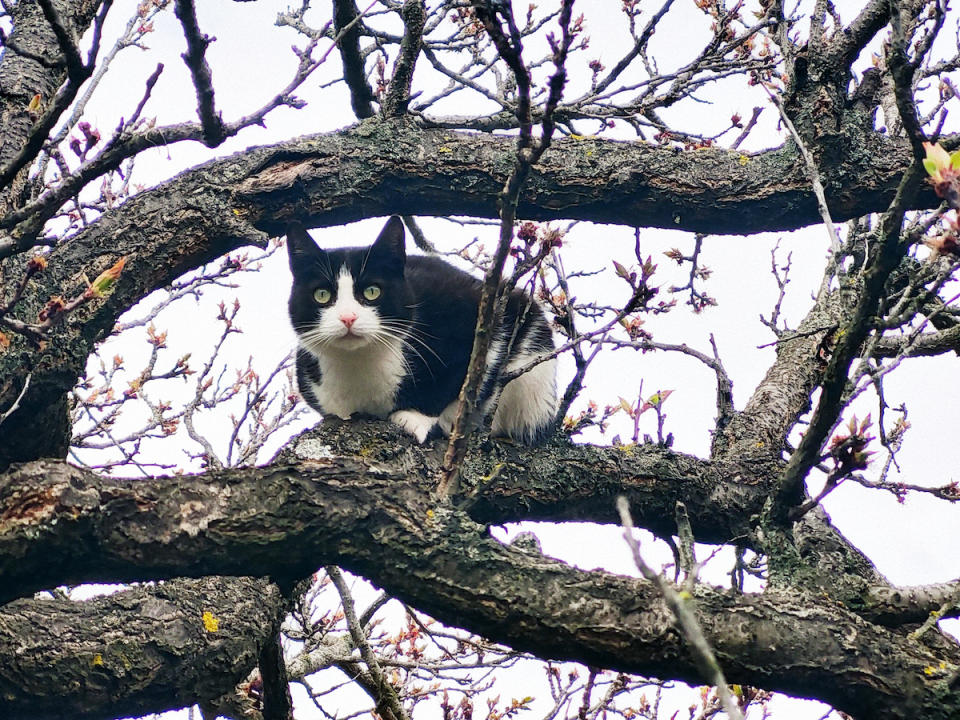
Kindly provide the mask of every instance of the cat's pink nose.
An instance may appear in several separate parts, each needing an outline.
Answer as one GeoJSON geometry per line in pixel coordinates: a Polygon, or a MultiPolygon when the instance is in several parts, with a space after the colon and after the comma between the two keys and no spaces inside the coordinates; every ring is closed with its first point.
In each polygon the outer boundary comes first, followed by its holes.
{"type": "Polygon", "coordinates": [[[348,330],[350,330],[357,319],[357,315],[354,313],[344,313],[339,316],[340,321],[345,325],[348,330]]]}

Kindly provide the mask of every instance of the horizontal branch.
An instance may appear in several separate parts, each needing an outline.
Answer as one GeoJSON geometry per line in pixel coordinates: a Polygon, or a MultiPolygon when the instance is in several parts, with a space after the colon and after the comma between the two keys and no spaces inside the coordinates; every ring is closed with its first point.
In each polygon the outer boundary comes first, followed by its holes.
{"type": "Polygon", "coordinates": [[[876,345],[874,349],[874,357],[894,358],[906,353],[909,357],[924,357],[935,356],[951,352],[960,352],[960,326],[955,326],[936,332],[923,333],[914,338],[890,336],[882,338],[876,345]]]}
{"type": "Polygon", "coordinates": [[[960,599],[960,580],[951,582],[901,588],[879,587],[871,588],[864,599],[864,613],[877,622],[891,624],[919,623],[925,621],[932,615],[936,618],[953,618],[960,617],[960,608],[957,603],[960,599]]]}
{"type": "Polygon", "coordinates": [[[178,708],[217,698],[227,693],[255,667],[261,648],[275,637],[282,615],[283,599],[277,587],[264,579],[211,577],[200,580],[177,580],[134,588],[80,603],[67,599],[23,599],[0,608],[0,693],[5,718],[107,720],[178,708]]]}
{"type": "MultiPolygon", "coordinates": [[[[125,273],[106,302],[72,315],[41,355],[22,344],[0,358],[0,412],[13,405],[30,367],[34,377],[12,425],[23,430],[0,437],[0,469],[13,462],[61,453],[65,438],[39,445],[40,429],[59,424],[50,414],[73,385],[95,343],[104,337],[121,313],[145,295],[219,255],[245,244],[262,243],[266,234],[279,235],[294,218],[311,227],[335,225],[379,215],[399,214],[497,216],[496,198],[515,153],[513,138],[419,129],[414,123],[369,121],[353,128],[246,151],[193,169],[152,190],[145,191],[105,215],[50,254],[47,271],[38,276],[34,303],[22,301],[19,312],[38,312],[49,297],[69,293],[81,270],[93,278],[123,256],[127,258],[125,273]]],[[[638,226],[739,233],[792,228],[818,221],[817,208],[800,159],[788,148],[750,156],[728,151],[707,149],[690,152],[646,144],[584,138],[555,141],[532,172],[520,200],[518,216],[537,219],[571,218],[638,226]]],[[[838,159],[835,165],[821,168],[825,186],[849,184],[857,193],[833,193],[832,215],[836,220],[884,209],[909,158],[909,146],[876,135],[876,152],[838,159]]],[[[924,189],[913,204],[936,205],[934,194],[924,189]]]]}
{"type": "MultiPolygon", "coordinates": [[[[128,480],[102,477],[59,461],[42,461],[16,466],[0,478],[0,602],[58,585],[95,581],[108,575],[122,582],[181,576],[248,574],[295,580],[313,572],[320,564],[341,564],[337,540],[331,536],[321,550],[316,544],[297,549],[305,534],[326,534],[331,526],[343,533],[365,532],[382,497],[415,493],[427,505],[439,462],[436,449],[412,444],[397,428],[386,422],[329,423],[295,441],[284,462],[325,443],[331,458],[321,466],[277,464],[264,468],[156,479],[150,483],[131,485],[128,480]],[[309,519],[296,519],[298,503],[316,507],[309,519]],[[256,538],[264,547],[252,558],[246,546],[256,538]],[[262,543],[265,524],[273,524],[270,543],[262,543]],[[53,530],[37,538],[37,523],[53,530]],[[341,508],[353,508],[348,519],[338,518],[341,508]]],[[[470,515],[485,524],[537,519],[615,522],[614,497],[624,493],[633,504],[636,523],[664,535],[675,534],[671,509],[677,499],[686,503],[698,539],[724,542],[747,533],[747,518],[761,510],[766,494],[746,470],[716,468],[703,461],[662,450],[599,448],[558,443],[534,449],[483,440],[469,453],[463,467],[464,503],[470,515]]]]}
{"type": "MultiPolygon", "coordinates": [[[[34,462],[7,473],[0,490],[0,588],[22,592],[44,585],[93,580],[107,582],[189,575],[257,573],[266,568],[278,579],[304,577],[325,562],[340,564],[441,620],[543,657],[579,661],[629,672],[700,682],[697,666],[673,625],[672,615],[650,583],[599,572],[584,572],[537,554],[501,545],[460,510],[435,505],[430,478],[410,478],[399,472],[420,448],[390,442],[376,459],[331,454],[331,436],[305,435],[295,447],[299,462],[290,465],[292,454],[273,466],[133,483],[96,476],[60,463],[34,462]],[[383,460],[392,451],[394,463],[383,460]]],[[[929,647],[861,619],[829,598],[790,590],[744,595],[700,586],[693,609],[730,681],[821,699],[855,716],[881,720],[920,717],[946,720],[960,712],[960,693],[942,692],[938,668],[960,665],[960,649],[942,644],[929,647]]],[[[366,447],[362,433],[354,439],[366,447]]]]}
{"type": "MultiPolygon", "coordinates": [[[[517,216],[536,220],[575,219],[637,227],[655,227],[721,234],[737,234],[796,229],[819,221],[817,205],[797,152],[784,148],[751,155],[719,149],[687,151],[639,142],[621,142],[592,137],[557,139],[538,163],[520,197],[517,216]]],[[[412,123],[370,121],[346,130],[260,150],[269,154],[237,189],[237,199],[251,207],[250,220],[263,229],[281,231],[289,217],[280,217],[293,192],[302,203],[295,209],[306,226],[327,226],[390,213],[419,215],[497,217],[495,200],[512,160],[514,138],[422,129],[412,123]]],[[[829,192],[831,214],[837,222],[886,208],[911,157],[908,144],[876,135],[869,140],[876,144],[863,158],[843,158],[820,169],[827,188],[858,187],[858,192],[829,192]]],[[[918,204],[932,208],[938,203],[931,190],[918,197],[918,204]]]]}

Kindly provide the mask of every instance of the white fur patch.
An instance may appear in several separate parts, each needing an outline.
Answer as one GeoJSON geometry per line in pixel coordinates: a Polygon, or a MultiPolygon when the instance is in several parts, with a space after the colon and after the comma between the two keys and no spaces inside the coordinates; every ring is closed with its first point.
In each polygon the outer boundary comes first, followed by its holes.
{"type": "MultiPolygon", "coordinates": [[[[556,360],[552,359],[538,364],[532,369],[508,383],[502,390],[492,424],[492,435],[497,436],[507,436],[519,440],[528,441],[533,439],[536,431],[552,421],[557,409],[556,386],[556,360]]],[[[537,357],[540,353],[521,347],[504,369],[505,374],[523,367],[537,357]]]]}
{"type": "Polygon", "coordinates": [[[312,383],[312,389],[320,405],[326,413],[345,419],[356,413],[365,413],[385,418],[394,405],[396,393],[405,373],[401,343],[389,339],[383,346],[379,343],[352,351],[328,349],[323,355],[317,358],[322,375],[321,383],[312,383]]]}
{"type": "Polygon", "coordinates": [[[394,412],[389,416],[389,420],[402,428],[407,432],[415,437],[420,444],[426,440],[427,436],[436,423],[438,418],[429,416],[414,410],[402,410],[394,412]]]}
{"type": "Polygon", "coordinates": [[[320,367],[322,378],[320,384],[313,383],[311,388],[324,412],[345,419],[356,413],[363,413],[384,417],[392,410],[398,388],[406,372],[402,340],[382,333],[380,317],[376,310],[357,301],[353,293],[353,279],[348,268],[342,268],[338,277],[337,298],[332,306],[320,310],[316,329],[301,339],[301,345],[315,356],[320,367]],[[349,328],[342,321],[341,316],[352,314],[357,317],[349,328]]]}

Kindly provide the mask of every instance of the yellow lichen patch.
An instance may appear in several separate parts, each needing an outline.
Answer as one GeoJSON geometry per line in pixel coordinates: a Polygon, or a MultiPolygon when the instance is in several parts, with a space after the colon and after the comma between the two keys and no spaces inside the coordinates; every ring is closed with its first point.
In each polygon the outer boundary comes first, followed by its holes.
{"type": "Polygon", "coordinates": [[[91,666],[103,666],[104,662],[101,653],[96,653],[91,662],[91,666]]]}
{"type": "Polygon", "coordinates": [[[213,615],[210,611],[205,611],[202,616],[204,626],[207,632],[214,633],[218,631],[220,620],[213,615]]]}
{"type": "Polygon", "coordinates": [[[490,473],[482,478],[482,482],[485,483],[491,482],[493,480],[497,477],[506,465],[507,464],[499,461],[494,467],[490,473]]]}
{"type": "Polygon", "coordinates": [[[741,154],[738,159],[739,164],[742,166],[748,165],[749,161],[749,157],[743,154],[741,154]]]}
{"type": "Polygon", "coordinates": [[[441,146],[437,149],[439,153],[453,153],[453,152],[452,148],[445,146],[441,146]]]}

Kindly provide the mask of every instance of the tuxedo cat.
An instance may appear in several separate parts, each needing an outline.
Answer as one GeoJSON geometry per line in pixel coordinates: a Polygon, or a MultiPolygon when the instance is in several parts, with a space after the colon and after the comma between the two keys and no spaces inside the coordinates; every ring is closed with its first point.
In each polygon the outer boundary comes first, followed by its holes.
{"type": "MultiPolygon", "coordinates": [[[[482,282],[435,256],[406,256],[403,223],[394,215],[371,247],[321,250],[301,225],[288,228],[288,252],[293,281],[289,302],[290,317],[299,342],[296,363],[299,392],[314,410],[344,418],[361,413],[390,419],[422,442],[429,436],[451,431],[472,347],[482,282]]],[[[531,359],[554,348],[549,325],[540,307],[516,289],[508,298],[502,322],[492,336],[485,375],[479,391],[478,406],[486,416],[495,407],[492,432],[530,445],[543,440],[552,427],[556,409],[555,360],[546,361],[503,386],[497,376],[525,366],[531,359]]]]}

